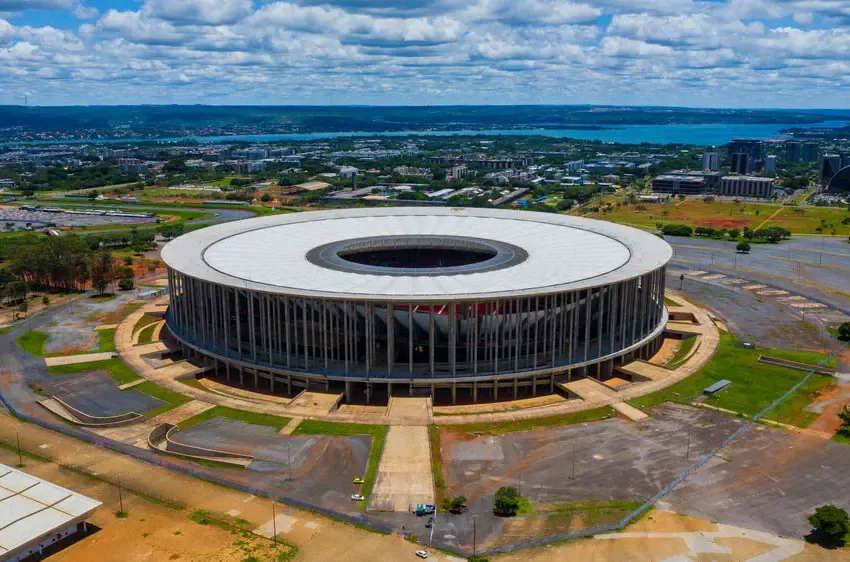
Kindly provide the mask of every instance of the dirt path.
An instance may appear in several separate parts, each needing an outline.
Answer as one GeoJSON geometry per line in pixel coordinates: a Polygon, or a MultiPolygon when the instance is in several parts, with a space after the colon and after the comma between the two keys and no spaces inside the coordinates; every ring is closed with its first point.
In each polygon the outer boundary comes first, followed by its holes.
{"type": "Polygon", "coordinates": [[[754,231],[758,231],[766,225],[774,218],[784,210],[784,207],[780,207],[766,219],[755,228],[754,231]]]}

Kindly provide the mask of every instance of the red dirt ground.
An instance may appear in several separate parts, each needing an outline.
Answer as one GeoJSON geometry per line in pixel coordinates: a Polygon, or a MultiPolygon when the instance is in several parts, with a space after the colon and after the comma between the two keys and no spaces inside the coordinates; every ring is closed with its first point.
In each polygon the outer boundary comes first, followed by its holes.
{"type": "Polygon", "coordinates": [[[700,219],[695,222],[697,226],[704,226],[716,228],[741,228],[750,225],[751,221],[746,219],[712,219],[708,218],[706,219],[700,219]]]}

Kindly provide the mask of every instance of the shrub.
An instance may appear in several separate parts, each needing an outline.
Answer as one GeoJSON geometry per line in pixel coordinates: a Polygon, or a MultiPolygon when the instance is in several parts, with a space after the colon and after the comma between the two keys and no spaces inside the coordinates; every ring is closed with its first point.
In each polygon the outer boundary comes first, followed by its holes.
{"type": "Polygon", "coordinates": [[[501,516],[514,516],[519,512],[521,496],[515,487],[502,487],[497,490],[494,499],[494,514],[501,516]]]}
{"type": "Polygon", "coordinates": [[[127,256],[123,258],[123,260],[125,265],[128,266],[132,265],[134,260],[133,259],[131,256],[127,256]]]}
{"type": "Polygon", "coordinates": [[[746,241],[742,241],[738,243],[736,247],[736,251],[740,253],[749,253],[751,248],[750,244],[746,241]]]}
{"type": "Polygon", "coordinates": [[[839,326],[838,331],[838,336],[840,340],[845,341],[850,341],[850,322],[844,322],[839,326]]]}
{"type": "Polygon", "coordinates": [[[450,496],[445,498],[442,503],[442,508],[446,511],[457,514],[462,513],[466,508],[467,498],[464,496],[450,496]]]}
{"type": "Polygon", "coordinates": [[[121,278],[118,283],[119,289],[125,291],[130,290],[134,288],[134,282],[132,278],[121,278]]]}
{"type": "Polygon", "coordinates": [[[50,300],[48,296],[46,295],[45,294],[42,298],[42,304],[46,306],[50,304],[50,300]]]}
{"type": "Polygon", "coordinates": [[[273,199],[271,197],[268,193],[264,193],[261,197],[261,201],[264,202],[269,202],[273,199]]]}
{"type": "Polygon", "coordinates": [[[663,234],[673,236],[681,236],[688,237],[692,235],[694,231],[690,226],[679,224],[666,224],[662,230],[663,234]]]}
{"type": "Polygon", "coordinates": [[[850,518],[845,510],[833,505],[827,505],[816,508],[815,513],[808,518],[814,529],[810,536],[813,542],[817,542],[829,546],[843,546],[847,536],[850,531],[850,518]]]}

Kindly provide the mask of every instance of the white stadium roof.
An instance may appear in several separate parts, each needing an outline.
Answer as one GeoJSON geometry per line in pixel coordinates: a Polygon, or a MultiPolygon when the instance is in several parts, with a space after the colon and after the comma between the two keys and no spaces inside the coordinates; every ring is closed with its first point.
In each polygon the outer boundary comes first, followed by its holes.
{"type": "Polygon", "coordinates": [[[504,297],[567,291],[626,280],[652,271],[670,261],[671,247],[655,235],[622,225],[564,215],[493,209],[396,207],[296,213],[243,220],[209,227],[183,236],[168,244],[161,255],[170,267],[189,276],[225,285],[296,296],[401,301],[413,299],[467,299],[504,297]],[[527,253],[527,258],[509,266],[484,271],[447,275],[421,275],[377,274],[333,269],[307,259],[307,252],[322,245],[345,240],[394,236],[464,237],[516,245],[527,253]]]}
{"type": "Polygon", "coordinates": [[[62,529],[69,525],[86,519],[102,503],[7,466],[0,464],[0,559],[5,559],[5,555],[14,556],[25,550],[27,545],[39,543],[58,529],[62,529]]]}

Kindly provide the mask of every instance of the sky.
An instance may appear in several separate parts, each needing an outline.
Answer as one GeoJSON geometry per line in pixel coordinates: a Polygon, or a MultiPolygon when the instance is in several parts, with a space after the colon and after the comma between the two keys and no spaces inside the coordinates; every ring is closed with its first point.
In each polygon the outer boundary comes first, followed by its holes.
{"type": "Polygon", "coordinates": [[[0,104],[61,105],[94,104],[361,104],[384,105],[473,104],[581,104],[772,108],[850,108],[850,0],[332,0],[0,0],[0,104]]]}

